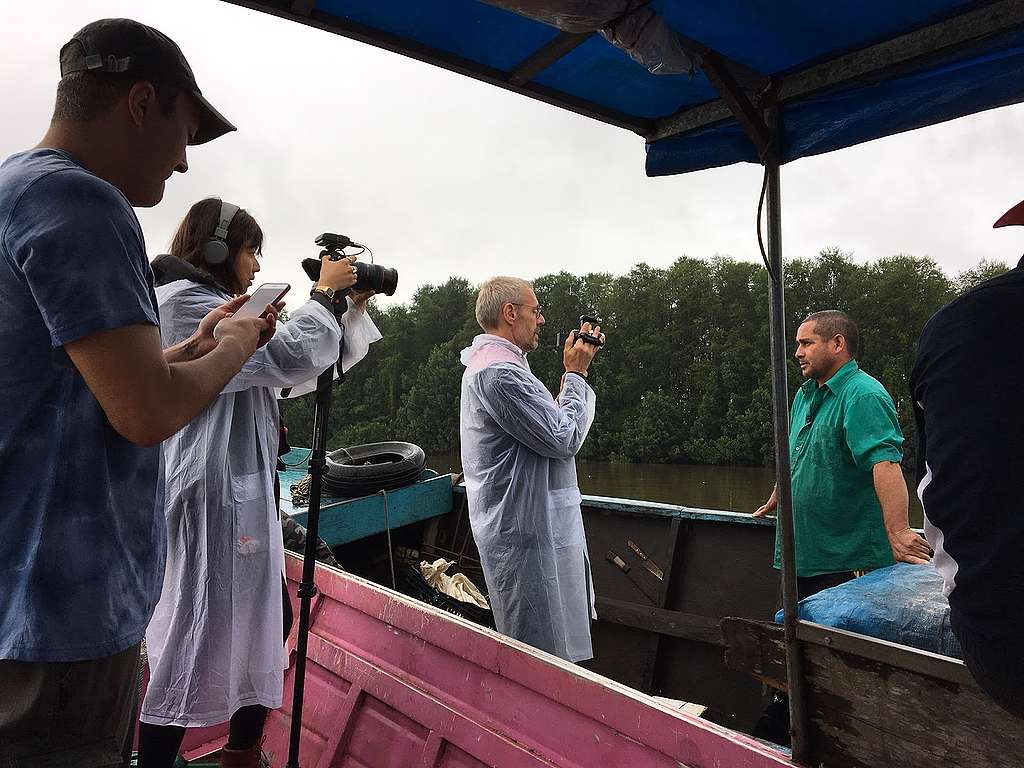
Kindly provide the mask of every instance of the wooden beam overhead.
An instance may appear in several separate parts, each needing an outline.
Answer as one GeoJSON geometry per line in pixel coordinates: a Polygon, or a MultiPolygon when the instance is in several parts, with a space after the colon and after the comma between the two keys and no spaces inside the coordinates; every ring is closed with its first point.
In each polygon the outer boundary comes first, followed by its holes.
{"type": "MultiPolygon", "coordinates": [[[[804,69],[774,78],[780,104],[818,91],[862,78],[877,76],[906,67],[922,57],[942,54],[996,36],[1024,28],[1024,4],[1017,0],[1000,0],[989,5],[804,69]]],[[[681,110],[674,115],[658,120],[648,139],[654,141],[728,119],[734,114],[724,99],[681,110]]]]}
{"type": "Polygon", "coordinates": [[[766,157],[772,144],[772,134],[766,123],[763,115],[754,105],[747,92],[741,89],[727,66],[716,54],[710,52],[704,55],[702,68],[709,81],[719,94],[721,99],[742,127],[762,158],[766,157]]]}
{"type": "Polygon", "coordinates": [[[704,69],[706,61],[710,59],[713,66],[720,71],[725,71],[736,84],[740,88],[745,91],[757,93],[762,91],[769,86],[770,80],[767,75],[751,68],[700,42],[682,35],[676,35],[684,51],[694,62],[697,67],[704,69]]]}
{"type": "Polygon", "coordinates": [[[572,33],[561,33],[552,40],[523,61],[509,74],[507,81],[513,86],[522,86],[553,63],[566,55],[577,47],[590,37],[591,33],[576,34],[572,33]]]}
{"type": "Polygon", "coordinates": [[[291,6],[290,10],[292,14],[304,17],[308,17],[314,9],[316,0],[292,0],[291,6]]]}
{"type": "Polygon", "coordinates": [[[769,78],[696,41],[680,35],[680,43],[720,94],[720,99],[685,108],[670,116],[653,119],[628,114],[530,82],[535,76],[585,41],[592,33],[561,33],[509,71],[503,72],[408,39],[389,34],[315,9],[315,0],[292,0],[283,4],[269,0],[223,0],[230,3],[302,23],[423,61],[597,120],[633,131],[652,142],[736,117],[761,151],[767,138],[756,97],[771,84],[780,105],[827,88],[907,70],[924,58],[941,55],[1024,28],[1024,4],[1019,0],[996,0],[978,8],[827,61],[769,78]]]}
{"type": "Polygon", "coordinates": [[[308,17],[297,17],[289,10],[284,10],[268,0],[221,0],[231,4],[301,23],[458,73],[535,99],[602,122],[629,130],[641,136],[647,136],[654,126],[653,120],[630,115],[539,85],[516,85],[508,81],[508,73],[492,68],[416,42],[361,25],[344,18],[313,9],[308,17]]]}

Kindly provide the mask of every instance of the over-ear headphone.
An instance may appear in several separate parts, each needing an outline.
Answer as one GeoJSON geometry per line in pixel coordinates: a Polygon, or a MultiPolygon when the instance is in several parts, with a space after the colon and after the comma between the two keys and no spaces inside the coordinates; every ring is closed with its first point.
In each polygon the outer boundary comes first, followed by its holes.
{"type": "Polygon", "coordinates": [[[212,236],[203,247],[203,256],[206,263],[210,265],[220,265],[227,260],[230,251],[227,242],[228,229],[234,217],[239,210],[239,206],[221,200],[219,221],[212,236]]]}

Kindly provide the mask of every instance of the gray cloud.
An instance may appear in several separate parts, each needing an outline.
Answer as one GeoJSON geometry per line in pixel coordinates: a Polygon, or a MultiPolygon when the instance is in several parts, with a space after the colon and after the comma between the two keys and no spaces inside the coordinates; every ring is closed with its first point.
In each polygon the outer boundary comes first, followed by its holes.
{"type": "MultiPolygon", "coordinates": [[[[663,267],[682,254],[705,258],[718,254],[757,260],[754,221],[761,169],[749,164],[671,178],[646,179],[643,141],[631,134],[435,68],[297,24],[211,0],[62,0],[31,4],[5,3],[0,13],[4,44],[0,49],[0,99],[6,114],[0,125],[0,156],[35,145],[46,128],[58,73],[56,52],[77,28],[98,17],[124,15],[154,25],[174,38],[185,51],[208,98],[240,128],[239,132],[190,152],[190,172],[170,180],[163,203],[140,213],[151,255],[164,251],[178,221],[194,200],[215,193],[251,209],[268,233],[262,279],[305,283],[297,261],[316,252],[311,239],[323,230],[341,231],[372,246],[378,261],[400,267],[403,301],[418,285],[441,282],[455,274],[477,282],[492,274],[513,272],[529,277],[555,270],[625,272],[638,260],[663,267]]],[[[1024,229],[991,230],[991,222],[1024,196],[1016,138],[1024,132],[1024,108],[1010,107],[788,165],[783,171],[784,247],[787,257],[805,257],[834,244],[868,260],[899,253],[931,256],[950,274],[985,258],[1015,261],[1024,246],[1024,229]]]]}

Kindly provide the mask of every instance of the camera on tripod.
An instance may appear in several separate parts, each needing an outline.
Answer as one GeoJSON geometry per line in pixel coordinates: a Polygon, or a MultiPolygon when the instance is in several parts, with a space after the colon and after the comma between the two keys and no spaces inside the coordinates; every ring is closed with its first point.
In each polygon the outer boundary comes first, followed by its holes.
{"type": "MultiPolygon", "coordinates": [[[[397,291],[398,277],[397,269],[356,261],[353,265],[356,270],[357,281],[348,291],[364,291],[371,290],[379,294],[392,295],[397,291]]],[[[321,257],[327,256],[334,262],[345,257],[344,248],[349,247],[366,248],[360,244],[354,242],[346,236],[329,233],[325,233],[316,238],[315,244],[322,248],[321,257]]],[[[302,261],[302,268],[314,283],[319,280],[322,263],[317,259],[307,258],[302,261]]]]}

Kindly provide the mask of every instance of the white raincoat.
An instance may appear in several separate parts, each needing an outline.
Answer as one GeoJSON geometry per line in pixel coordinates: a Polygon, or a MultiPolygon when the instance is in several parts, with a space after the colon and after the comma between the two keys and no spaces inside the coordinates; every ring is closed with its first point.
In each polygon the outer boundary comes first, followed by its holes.
{"type": "Polygon", "coordinates": [[[585,440],[595,415],[596,395],[581,376],[567,375],[556,400],[531,372],[524,353],[512,343],[495,335],[481,334],[460,356],[467,368],[462,379],[460,434],[471,527],[478,547],[498,631],[573,662],[593,658],[590,625],[596,614],[574,457],[585,440]]]}
{"type": "MultiPolygon", "coordinates": [[[[273,487],[279,435],[279,419],[275,389],[307,382],[336,361],[342,331],[332,312],[313,300],[292,311],[289,320],[278,324],[274,338],[252,356],[215,401],[164,444],[168,553],[162,594],[146,634],[150,679],[140,718],[144,723],[201,727],[227,721],[237,708],[257,704],[274,710],[282,704],[283,672],[287,665],[283,634],[282,578],[284,561],[281,526],[275,506],[273,487]]],[[[207,313],[229,298],[210,287],[183,278],[157,288],[163,345],[170,346],[189,337],[207,313]]],[[[350,309],[344,317],[346,346],[342,365],[347,368],[359,360],[380,334],[365,312],[350,309]]]]}

